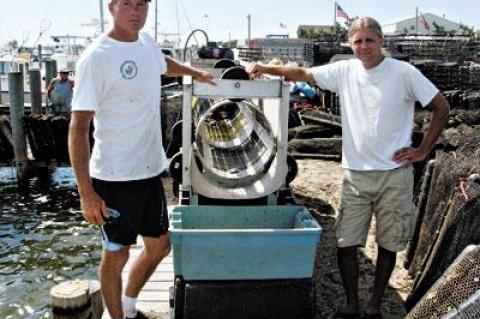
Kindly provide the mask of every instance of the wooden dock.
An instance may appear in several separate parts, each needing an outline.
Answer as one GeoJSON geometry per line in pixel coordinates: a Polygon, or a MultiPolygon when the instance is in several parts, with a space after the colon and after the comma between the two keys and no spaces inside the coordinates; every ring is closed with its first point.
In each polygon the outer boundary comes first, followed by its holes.
{"type": "MultiPolygon", "coordinates": [[[[163,260],[140,293],[138,300],[138,308],[143,311],[148,312],[154,312],[158,314],[157,319],[169,319],[169,289],[173,284],[174,279],[173,268],[173,260],[172,253],[163,260]]],[[[124,288],[126,284],[128,274],[135,259],[140,253],[143,248],[143,241],[139,236],[137,245],[131,247],[130,252],[130,256],[122,274],[123,284],[124,288]]],[[[101,319],[111,319],[106,309],[101,319]]]]}

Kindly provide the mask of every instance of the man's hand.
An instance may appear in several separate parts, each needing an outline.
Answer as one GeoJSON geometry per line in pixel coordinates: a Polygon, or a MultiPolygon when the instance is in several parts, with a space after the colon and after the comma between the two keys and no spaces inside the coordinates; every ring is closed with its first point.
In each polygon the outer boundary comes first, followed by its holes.
{"type": "Polygon", "coordinates": [[[250,75],[250,78],[253,79],[261,77],[263,74],[267,73],[266,70],[265,66],[259,63],[252,63],[254,64],[249,64],[247,67],[247,71],[250,75]]]}
{"type": "Polygon", "coordinates": [[[105,219],[108,219],[109,217],[108,209],[104,200],[94,191],[87,194],[80,196],[80,201],[82,213],[86,221],[94,225],[101,226],[105,224],[105,219]]]}
{"type": "Polygon", "coordinates": [[[216,85],[216,81],[215,83],[214,78],[210,73],[203,71],[199,71],[197,76],[196,74],[195,78],[196,80],[203,83],[208,83],[214,85],[216,85]]]}
{"type": "Polygon", "coordinates": [[[403,148],[395,152],[393,159],[396,162],[406,164],[411,164],[411,163],[423,161],[428,156],[428,152],[423,151],[419,148],[415,148],[409,147],[411,148],[403,148]]]}

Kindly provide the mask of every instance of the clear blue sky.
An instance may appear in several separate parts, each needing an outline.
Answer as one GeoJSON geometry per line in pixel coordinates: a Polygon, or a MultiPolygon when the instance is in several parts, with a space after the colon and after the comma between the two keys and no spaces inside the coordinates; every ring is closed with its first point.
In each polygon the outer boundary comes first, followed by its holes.
{"type": "MultiPolygon", "coordinates": [[[[252,37],[263,37],[267,34],[289,33],[294,38],[298,24],[333,24],[334,1],[330,0],[240,0],[236,1],[222,0],[158,0],[159,10],[159,32],[176,33],[179,28],[183,41],[193,27],[206,30],[212,40],[245,39],[247,35],[247,15],[252,14],[252,37]],[[280,28],[280,23],[285,24],[288,28],[280,28]],[[178,11],[174,10],[177,2],[178,11]]],[[[100,0],[23,0],[7,1],[3,0],[0,11],[0,44],[16,38],[21,43],[25,38],[27,45],[32,45],[38,37],[42,25],[46,27],[51,24],[49,29],[45,32],[41,42],[45,43],[51,35],[94,35],[95,27],[81,26],[99,18],[100,0]]],[[[414,16],[416,6],[424,13],[429,12],[444,16],[448,19],[475,27],[476,30],[480,29],[480,0],[403,0],[399,1],[375,0],[338,0],[339,4],[351,16],[373,16],[382,23],[386,23],[414,16]]],[[[151,0],[150,13],[145,30],[153,35],[155,0],[151,0]]],[[[111,21],[106,5],[109,0],[104,0],[106,21],[111,21]]],[[[159,40],[164,39],[160,35],[159,40]]]]}

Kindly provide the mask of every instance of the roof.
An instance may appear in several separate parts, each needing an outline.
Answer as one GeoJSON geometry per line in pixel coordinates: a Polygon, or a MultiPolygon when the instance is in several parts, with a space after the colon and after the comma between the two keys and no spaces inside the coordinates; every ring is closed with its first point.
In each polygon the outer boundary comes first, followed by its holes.
{"type": "MultiPolygon", "coordinates": [[[[457,22],[447,19],[444,17],[436,15],[437,14],[430,13],[426,12],[428,13],[422,13],[427,19],[428,20],[435,19],[439,19],[441,22],[442,20],[445,22],[458,24],[457,22]]],[[[409,17],[393,21],[393,22],[384,23],[381,25],[388,25],[400,23],[411,19],[415,19],[417,17],[415,16],[411,16],[413,17],[409,17]]],[[[419,13],[419,17],[420,19],[420,15],[419,13]]]]}

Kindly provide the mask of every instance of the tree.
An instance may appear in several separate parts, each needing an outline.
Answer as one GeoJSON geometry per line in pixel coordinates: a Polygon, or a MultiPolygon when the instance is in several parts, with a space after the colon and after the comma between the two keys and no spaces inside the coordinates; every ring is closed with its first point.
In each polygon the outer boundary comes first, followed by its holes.
{"type": "Polygon", "coordinates": [[[460,24],[459,29],[459,34],[465,36],[473,37],[475,34],[474,29],[475,28],[471,27],[466,26],[468,25],[460,24]]]}
{"type": "Polygon", "coordinates": [[[337,22],[335,26],[335,29],[338,41],[343,42],[348,41],[348,29],[344,26],[337,22]]]}
{"type": "Polygon", "coordinates": [[[433,30],[433,34],[436,35],[443,36],[447,35],[447,34],[444,27],[439,25],[434,21],[432,22],[433,30]]]}

